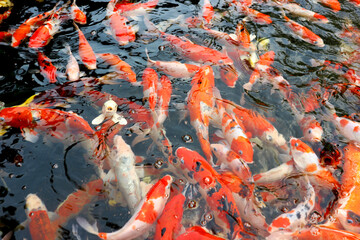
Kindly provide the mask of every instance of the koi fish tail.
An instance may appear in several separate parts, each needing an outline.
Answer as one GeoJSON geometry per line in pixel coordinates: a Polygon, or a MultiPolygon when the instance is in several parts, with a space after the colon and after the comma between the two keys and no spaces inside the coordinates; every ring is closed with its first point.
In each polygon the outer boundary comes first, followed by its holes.
{"type": "Polygon", "coordinates": [[[88,232],[95,235],[99,235],[99,231],[98,230],[96,220],[95,223],[92,225],[85,219],[81,217],[77,217],[76,220],[80,226],[88,232]]]}
{"type": "Polygon", "coordinates": [[[161,32],[160,31],[154,23],[149,20],[145,15],[144,18],[144,23],[146,27],[147,27],[149,32],[152,33],[156,34],[160,36],[161,32]]]}

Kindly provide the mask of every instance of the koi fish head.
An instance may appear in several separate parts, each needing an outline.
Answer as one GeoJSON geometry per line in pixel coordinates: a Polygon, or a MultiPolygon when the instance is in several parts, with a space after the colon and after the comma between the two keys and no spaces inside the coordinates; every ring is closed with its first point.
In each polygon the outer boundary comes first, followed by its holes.
{"type": "Polygon", "coordinates": [[[237,80],[238,80],[239,76],[237,72],[233,66],[221,66],[220,69],[221,80],[229,87],[234,88],[237,80]]]}
{"type": "Polygon", "coordinates": [[[319,160],[317,156],[309,146],[300,140],[295,138],[291,138],[290,140],[291,150],[290,152],[296,164],[296,167],[301,171],[310,172],[308,173],[313,173],[319,170],[320,166],[319,164],[319,160]]]}
{"type": "Polygon", "coordinates": [[[191,85],[195,86],[202,91],[206,89],[212,88],[215,86],[214,77],[213,71],[211,66],[207,65],[203,65],[199,70],[194,76],[191,82],[191,85]]]}
{"type": "Polygon", "coordinates": [[[26,198],[26,210],[25,210],[27,215],[30,216],[31,212],[35,211],[44,210],[42,211],[47,211],[47,209],[46,207],[40,198],[35,194],[28,194],[26,198]]]}
{"type": "Polygon", "coordinates": [[[323,130],[319,122],[314,119],[313,121],[310,121],[308,125],[303,128],[303,132],[305,140],[312,142],[320,142],[322,138],[323,130]]]}
{"type": "Polygon", "coordinates": [[[289,149],[286,141],[282,134],[281,134],[276,130],[278,129],[272,128],[274,129],[270,129],[263,133],[263,139],[268,143],[274,145],[278,147],[285,152],[288,152],[289,149]]]}
{"type": "Polygon", "coordinates": [[[358,233],[360,232],[360,216],[350,210],[338,209],[337,212],[337,216],[340,222],[345,230],[353,232],[358,233]]]}

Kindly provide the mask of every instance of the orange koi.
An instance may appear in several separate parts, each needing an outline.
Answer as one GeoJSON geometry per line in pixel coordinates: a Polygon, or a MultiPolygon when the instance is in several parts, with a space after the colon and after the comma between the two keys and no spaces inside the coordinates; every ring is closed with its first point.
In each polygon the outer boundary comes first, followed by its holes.
{"type": "Polygon", "coordinates": [[[47,79],[48,79],[50,83],[55,83],[57,82],[56,75],[56,71],[57,71],[56,67],[52,64],[50,59],[43,53],[39,51],[38,54],[38,63],[40,67],[40,71],[43,76],[47,79]]]}
{"type": "Polygon", "coordinates": [[[0,15],[0,24],[6,19],[10,16],[12,9],[13,8],[10,8],[1,14],[0,15]]]}
{"type": "Polygon", "coordinates": [[[153,113],[155,112],[155,108],[157,104],[157,98],[158,76],[154,69],[148,68],[146,68],[143,73],[142,80],[144,99],[148,99],[149,105],[150,108],[153,113]]]}
{"type": "MultiPolygon", "coordinates": [[[[179,147],[176,151],[176,155],[179,160],[174,159],[173,164],[182,170],[184,177],[186,177],[191,184],[199,184],[199,191],[208,204],[209,208],[214,212],[215,218],[215,223],[223,228],[224,231],[233,237],[240,237],[244,230],[241,218],[231,191],[221,180],[220,176],[200,154],[184,147],[179,147]]],[[[229,239],[233,239],[230,236],[229,239]]]]}
{"type": "Polygon", "coordinates": [[[317,1],[324,5],[330,8],[335,12],[337,12],[341,10],[341,6],[339,1],[337,0],[319,0],[317,1]]]}
{"type": "Polygon", "coordinates": [[[88,42],[84,35],[78,26],[74,23],[74,25],[78,33],[79,39],[79,47],[78,52],[79,50],[79,55],[81,59],[84,64],[89,70],[93,70],[96,69],[96,57],[94,52],[92,48],[88,42]]]}
{"type": "Polygon", "coordinates": [[[133,84],[135,84],[137,83],[136,79],[136,75],[129,64],[122,60],[117,55],[110,53],[104,53],[102,54],[96,54],[96,55],[101,57],[104,61],[114,67],[115,69],[120,75],[122,77],[129,82],[133,84]]]}
{"type": "Polygon", "coordinates": [[[343,230],[337,229],[336,229],[322,225],[315,225],[315,226],[297,231],[291,235],[297,239],[302,240],[313,239],[315,238],[319,240],[337,239],[350,240],[358,240],[360,239],[360,235],[359,234],[343,230]]]}
{"type": "Polygon", "coordinates": [[[1,110],[0,113],[1,127],[3,128],[7,126],[18,128],[22,131],[22,133],[26,140],[33,142],[37,141],[38,135],[37,137],[38,132],[44,132],[58,139],[65,140],[70,138],[74,142],[78,142],[85,139],[91,139],[94,134],[94,131],[84,119],[77,114],[54,109],[39,109],[27,107],[9,107],[1,110]]]}
{"type": "Polygon", "coordinates": [[[156,7],[158,3],[158,0],[151,0],[145,3],[133,3],[124,0],[124,1],[117,2],[113,11],[118,11],[124,16],[132,16],[136,15],[137,16],[144,15],[150,10],[156,7]]]}
{"type": "Polygon", "coordinates": [[[284,19],[286,20],[285,25],[289,27],[299,38],[309,43],[319,47],[323,47],[325,46],[323,40],[319,36],[314,33],[309,29],[302,25],[290,19],[284,15],[284,19]]]}
{"type": "Polygon", "coordinates": [[[157,221],[156,229],[155,231],[154,240],[173,240],[180,232],[182,227],[181,222],[183,215],[184,207],[184,203],[186,198],[181,192],[176,195],[171,197],[171,198],[166,205],[163,212],[157,221]]]}
{"type": "Polygon", "coordinates": [[[211,234],[209,233],[201,227],[199,226],[194,226],[192,227],[187,229],[186,232],[177,237],[176,240],[186,240],[190,239],[195,240],[225,240],[225,239],[211,234]]]}
{"type": "Polygon", "coordinates": [[[0,42],[8,42],[10,41],[12,37],[12,33],[4,31],[0,31],[0,42]]]}
{"type": "Polygon", "coordinates": [[[214,15],[214,10],[209,0],[204,0],[202,7],[201,14],[202,18],[204,19],[207,24],[210,24],[212,19],[214,15]]]}
{"type": "Polygon", "coordinates": [[[81,24],[86,24],[87,22],[87,18],[84,12],[80,10],[80,9],[76,4],[76,0],[74,0],[71,6],[71,19],[73,19],[76,23],[81,24]]]}
{"type": "Polygon", "coordinates": [[[161,214],[169,197],[171,183],[173,182],[173,178],[169,175],[166,175],[158,181],[148,192],[143,200],[139,205],[139,207],[131,218],[120,230],[110,233],[98,232],[97,227],[92,226],[83,218],[77,218],[77,223],[90,233],[96,235],[102,239],[113,240],[120,240],[124,239],[130,240],[138,237],[142,235],[147,232],[161,214]]]}
{"type": "Polygon", "coordinates": [[[193,78],[192,83],[192,87],[187,97],[187,107],[189,111],[190,118],[191,124],[195,129],[202,149],[208,161],[212,162],[212,156],[209,139],[208,132],[209,124],[214,112],[215,100],[213,99],[214,77],[212,67],[205,65],[200,68],[193,78]]]}
{"type": "Polygon", "coordinates": [[[243,22],[244,21],[240,21],[237,25],[235,32],[235,34],[237,37],[237,39],[241,45],[244,49],[249,49],[251,44],[251,42],[250,35],[245,26],[243,22]]]}
{"type": "Polygon", "coordinates": [[[272,22],[272,21],[269,15],[265,14],[262,13],[254,9],[250,8],[245,4],[245,5],[240,2],[236,0],[233,0],[232,3],[234,3],[236,7],[237,11],[238,11],[244,14],[248,17],[253,21],[259,24],[271,24],[272,22]]]}

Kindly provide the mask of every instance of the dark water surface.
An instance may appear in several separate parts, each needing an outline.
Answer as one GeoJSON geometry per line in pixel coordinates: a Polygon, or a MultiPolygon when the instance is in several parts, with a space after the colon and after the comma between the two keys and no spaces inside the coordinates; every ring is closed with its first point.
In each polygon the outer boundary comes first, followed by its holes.
{"type": "MultiPolygon", "coordinates": [[[[94,167],[84,157],[84,151],[78,144],[71,148],[58,141],[51,142],[42,137],[35,143],[26,142],[18,129],[10,129],[0,140],[0,233],[6,233],[27,219],[24,209],[25,197],[30,193],[36,193],[46,205],[49,211],[54,211],[67,196],[95,177],[94,167]]],[[[329,24],[318,24],[294,17],[290,17],[307,27],[324,39],[325,47],[321,48],[311,45],[293,36],[285,25],[281,12],[278,8],[255,2],[252,7],[271,16],[273,23],[269,25],[260,25],[249,21],[245,23],[249,32],[256,35],[256,39],[266,38],[270,40],[269,49],[275,51],[276,55],[273,66],[279,70],[292,86],[294,92],[299,93],[309,91],[311,80],[316,79],[324,86],[343,81],[336,74],[311,66],[309,59],[327,59],[335,61],[339,59],[341,39],[334,33],[341,31],[347,18],[355,24],[360,21],[360,10],[346,1],[341,1],[342,10],[336,14],[328,8],[310,1],[298,0],[297,2],[304,7],[326,16],[329,20],[329,24]]],[[[77,5],[87,13],[88,23],[80,27],[95,52],[99,53],[112,52],[132,66],[137,75],[137,80],[141,81],[142,72],[146,67],[145,46],[153,60],[182,60],[179,56],[161,40],[149,41],[141,16],[138,23],[139,29],[136,41],[125,46],[120,46],[106,31],[105,19],[107,0],[94,1],[78,0],[77,5]]],[[[3,42],[0,46],[0,101],[4,101],[6,107],[20,104],[34,94],[55,87],[46,83],[39,71],[36,52],[28,48],[26,43],[15,49],[3,42]]],[[[271,85],[257,84],[252,92],[245,95],[244,107],[253,109],[274,120],[273,124],[287,140],[292,136],[302,138],[302,133],[288,105],[277,91],[271,95],[271,85]]],[[[82,216],[91,216],[96,219],[100,230],[106,232],[113,231],[121,227],[130,217],[126,208],[108,205],[105,200],[100,200],[85,207],[82,216]]],[[[170,114],[164,125],[175,151],[180,145],[202,152],[194,130],[189,123],[189,117],[180,123],[181,111],[170,104],[170,114]],[[194,138],[193,143],[184,143],[181,137],[187,134],[194,138]]],[[[44,49],[45,54],[51,59],[60,72],[64,73],[68,56],[63,45],[68,42],[77,58],[78,36],[70,20],[62,25],[61,30],[44,49]]],[[[180,15],[186,17],[197,16],[202,6],[196,1],[188,1],[160,0],[158,6],[148,14],[153,22],[158,23],[180,15]]],[[[28,18],[49,10],[55,5],[57,1],[46,1],[39,3],[33,0],[15,1],[11,16],[0,25],[0,31],[15,29],[28,18]]],[[[136,99],[140,105],[143,96],[142,87],[135,87],[122,80],[120,85],[103,86],[99,89],[120,97],[136,99]]],[[[253,173],[258,173],[276,166],[280,163],[269,150],[255,146],[254,164],[250,166],[253,173]]],[[[168,27],[167,32],[179,36],[185,36],[200,44],[204,41],[211,47],[222,49],[213,39],[200,30],[190,31],[176,24],[168,27]]],[[[99,114],[100,109],[95,107],[84,97],[75,96],[68,111],[72,111],[80,115],[89,122],[99,114]]],[[[238,103],[244,92],[241,86],[248,81],[248,75],[243,79],[239,79],[235,89],[228,88],[220,79],[216,72],[216,85],[220,90],[223,97],[238,103]]],[[[214,24],[214,29],[231,33],[235,30],[237,24],[244,16],[233,12],[214,24]]],[[[173,103],[184,103],[186,95],[190,88],[190,80],[173,79],[173,103]]],[[[336,100],[336,107],[346,116],[359,110],[357,99],[349,99],[340,95],[336,100]]],[[[148,162],[164,156],[155,147],[149,156],[145,153],[152,141],[145,141],[132,147],[136,155],[147,156],[148,162]]],[[[98,69],[89,72],[79,61],[81,69],[88,76],[99,77],[109,72],[109,66],[98,61],[98,69]]],[[[344,146],[342,139],[334,135],[334,126],[324,123],[324,138],[344,146]]],[[[70,227],[77,222],[72,218],[61,230],[63,239],[75,239],[70,227]]],[[[279,208],[264,209],[268,223],[281,212],[279,208]]],[[[32,238],[26,229],[14,232],[14,239],[32,238]]],[[[217,12],[224,11],[226,4],[222,1],[210,0],[217,12]]],[[[79,228],[82,239],[97,239],[79,228]]],[[[67,82],[66,77],[58,76],[59,84],[67,82]]],[[[314,144],[313,148],[318,154],[321,144],[314,144]]],[[[130,143],[134,136],[125,136],[125,141],[130,143]]],[[[321,118],[320,112],[315,116],[321,118]]],[[[121,133],[125,135],[126,128],[121,133]]]]}

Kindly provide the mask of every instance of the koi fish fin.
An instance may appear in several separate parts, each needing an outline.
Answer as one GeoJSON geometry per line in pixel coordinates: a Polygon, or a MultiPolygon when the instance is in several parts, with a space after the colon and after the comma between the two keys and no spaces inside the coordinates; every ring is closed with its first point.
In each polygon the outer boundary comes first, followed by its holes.
{"type": "Polygon", "coordinates": [[[100,114],[99,116],[94,119],[93,119],[91,123],[94,125],[98,125],[102,123],[104,120],[105,119],[105,115],[104,114],[100,114]]]}
{"type": "Polygon", "coordinates": [[[23,128],[22,129],[21,128],[22,134],[25,139],[26,140],[33,143],[37,142],[39,138],[38,134],[32,129],[27,128],[23,128]]]}
{"type": "Polygon", "coordinates": [[[145,136],[147,135],[144,133],[142,134],[141,134],[135,137],[133,141],[132,142],[132,146],[134,146],[139,143],[145,141],[149,139],[150,138],[145,136]]]}
{"type": "Polygon", "coordinates": [[[12,237],[14,232],[12,231],[8,232],[2,239],[3,240],[10,240],[12,237]]]}
{"type": "Polygon", "coordinates": [[[81,238],[79,234],[78,233],[78,225],[72,224],[72,232],[74,236],[75,236],[77,240],[81,240],[81,238]]]}
{"type": "Polygon", "coordinates": [[[160,31],[154,23],[149,20],[147,16],[144,16],[144,23],[150,33],[154,33],[158,35],[161,33],[160,31]]]}
{"type": "Polygon", "coordinates": [[[98,235],[98,229],[96,225],[96,220],[95,223],[92,225],[85,219],[81,217],[77,217],[76,220],[80,226],[88,232],[95,235],[98,235]]]}

